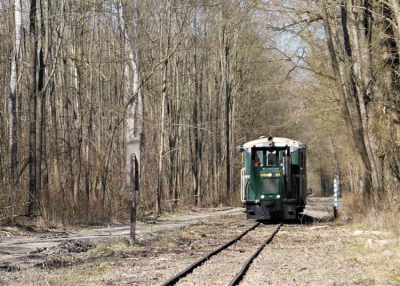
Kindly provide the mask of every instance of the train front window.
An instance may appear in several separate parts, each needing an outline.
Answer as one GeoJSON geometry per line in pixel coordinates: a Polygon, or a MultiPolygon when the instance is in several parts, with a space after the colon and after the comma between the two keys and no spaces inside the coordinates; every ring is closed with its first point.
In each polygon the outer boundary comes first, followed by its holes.
{"type": "Polygon", "coordinates": [[[276,166],[276,161],[277,157],[276,155],[276,151],[268,151],[267,154],[267,166],[276,166]]]}
{"type": "Polygon", "coordinates": [[[255,155],[255,166],[263,166],[264,164],[264,159],[263,152],[261,151],[257,151],[257,153],[255,155]]]}

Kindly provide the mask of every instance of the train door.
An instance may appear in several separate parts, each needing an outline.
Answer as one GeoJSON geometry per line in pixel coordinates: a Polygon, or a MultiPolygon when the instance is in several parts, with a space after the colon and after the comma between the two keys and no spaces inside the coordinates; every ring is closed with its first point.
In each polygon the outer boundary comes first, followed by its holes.
{"type": "Polygon", "coordinates": [[[301,178],[300,171],[301,171],[300,166],[300,162],[301,158],[300,153],[300,149],[297,149],[291,153],[292,160],[292,164],[291,168],[292,172],[292,184],[291,195],[291,199],[298,199],[300,190],[301,188],[301,181],[300,176],[301,178]]]}
{"type": "Polygon", "coordinates": [[[307,183],[306,164],[306,149],[300,149],[300,175],[300,186],[299,195],[304,199],[306,198],[307,194],[306,195],[307,183]]]}
{"type": "Polygon", "coordinates": [[[291,155],[290,150],[286,150],[283,154],[282,161],[282,169],[284,177],[285,185],[285,198],[290,200],[293,196],[292,187],[292,159],[291,155]]]}

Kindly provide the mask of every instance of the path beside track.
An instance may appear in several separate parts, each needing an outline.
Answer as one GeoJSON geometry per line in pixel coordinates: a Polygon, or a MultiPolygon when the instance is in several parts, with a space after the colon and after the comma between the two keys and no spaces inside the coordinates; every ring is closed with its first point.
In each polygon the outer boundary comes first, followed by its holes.
{"type": "MultiPolygon", "coordinates": [[[[9,263],[15,261],[20,261],[29,259],[29,253],[40,248],[47,248],[56,246],[63,242],[71,240],[85,240],[98,241],[123,236],[129,236],[130,227],[126,225],[124,226],[112,226],[104,228],[90,229],[82,230],[74,232],[33,233],[28,237],[0,237],[0,264],[9,263]]],[[[177,229],[181,229],[195,223],[208,221],[219,217],[239,214],[244,212],[242,208],[229,208],[217,209],[209,209],[199,210],[195,212],[191,211],[183,215],[171,215],[165,219],[146,222],[138,222],[136,232],[139,238],[147,234],[152,234],[163,231],[177,229]]]]}

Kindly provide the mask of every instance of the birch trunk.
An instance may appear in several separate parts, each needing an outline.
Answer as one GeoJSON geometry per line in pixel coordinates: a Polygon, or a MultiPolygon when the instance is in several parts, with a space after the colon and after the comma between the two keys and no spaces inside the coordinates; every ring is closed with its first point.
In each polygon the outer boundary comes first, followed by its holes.
{"type": "Polygon", "coordinates": [[[21,43],[21,31],[22,15],[21,4],[20,0],[14,0],[14,10],[15,32],[15,39],[11,63],[10,88],[10,96],[9,107],[10,137],[9,141],[10,159],[10,169],[11,179],[14,183],[16,179],[18,146],[17,142],[18,138],[17,129],[17,115],[16,113],[17,87],[18,69],[17,64],[19,60],[19,56],[21,43]]]}
{"type": "MultiPolygon", "coordinates": [[[[126,151],[125,155],[126,185],[128,189],[131,185],[130,179],[131,161],[130,155],[135,152],[140,171],[140,152],[143,133],[143,107],[142,90],[140,86],[141,80],[140,64],[139,35],[140,22],[139,21],[139,4],[138,0],[135,0],[134,15],[134,39],[135,47],[132,47],[131,41],[128,33],[126,21],[127,18],[126,13],[126,7],[127,3],[119,0],[119,16],[120,26],[122,34],[124,47],[124,53],[127,58],[127,60],[124,65],[124,87],[125,99],[128,100],[134,93],[138,93],[136,97],[129,107],[126,113],[126,125],[125,129],[126,151]],[[138,130],[138,136],[135,136],[135,124],[136,112],[138,112],[138,119],[139,123],[138,130]]],[[[140,174],[138,180],[140,180],[140,174]]]]}
{"type": "Polygon", "coordinates": [[[137,91],[137,109],[138,131],[138,145],[136,148],[135,152],[138,165],[139,178],[137,178],[140,185],[140,158],[141,150],[143,143],[143,126],[144,122],[143,117],[143,90],[141,86],[142,80],[141,61],[142,61],[141,57],[140,26],[140,13],[139,0],[135,0],[134,16],[135,30],[134,28],[135,42],[136,69],[135,78],[135,91],[137,91]]]}

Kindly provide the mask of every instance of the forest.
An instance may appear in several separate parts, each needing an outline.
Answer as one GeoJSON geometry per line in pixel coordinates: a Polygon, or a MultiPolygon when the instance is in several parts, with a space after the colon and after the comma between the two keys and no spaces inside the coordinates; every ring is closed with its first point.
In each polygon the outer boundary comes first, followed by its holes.
{"type": "Polygon", "coordinates": [[[140,0],[2,0],[0,4],[0,152],[0,221],[17,216],[39,216],[45,220],[67,222],[94,222],[126,219],[129,213],[130,155],[135,152],[140,160],[140,190],[138,194],[138,215],[158,214],[191,206],[205,207],[225,205],[240,205],[240,172],[241,156],[234,151],[236,146],[264,135],[293,138],[307,144],[308,184],[318,195],[332,195],[333,178],[339,179],[341,192],[352,197],[359,212],[391,209],[400,205],[400,3],[396,0],[140,0]]]}

